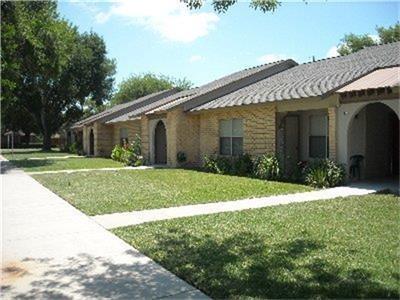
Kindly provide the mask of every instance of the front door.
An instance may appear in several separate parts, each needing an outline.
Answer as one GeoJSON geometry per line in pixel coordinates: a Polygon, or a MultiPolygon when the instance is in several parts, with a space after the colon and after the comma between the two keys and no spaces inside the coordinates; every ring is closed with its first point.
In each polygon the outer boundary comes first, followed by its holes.
{"type": "Polygon", "coordinates": [[[166,164],[167,160],[167,146],[166,133],[166,129],[164,123],[161,121],[159,121],[156,126],[155,131],[155,163],[158,164],[166,164]]]}
{"type": "Polygon", "coordinates": [[[285,121],[285,159],[284,163],[285,165],[285,170],[288,175],[291,175],[293,172],[299,159],[299,116],[286,116],[285,121]]]}

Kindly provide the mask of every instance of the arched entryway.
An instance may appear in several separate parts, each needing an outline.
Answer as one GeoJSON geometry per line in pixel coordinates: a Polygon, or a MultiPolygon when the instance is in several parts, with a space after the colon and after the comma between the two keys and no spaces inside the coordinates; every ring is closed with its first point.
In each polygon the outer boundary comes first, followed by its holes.
{"type": "Polygon", "coordinates": [[[154,137],[155,163],[158,164],[166,164],[167,162],[167,148],[166,129],[163,121],[159,120],[155,128],[154,137]]]}
{"type": "Polygon", "coordinates": [[[372,103],[365,106],[352,117],[348,131],[348,159],[356,155],[360,155],[364,158],[361,164],[361,178],[369,179],[374,178],[397,177],[399,174],[399,119],[396,113],[387,105],[380,103],[372,103]]]}
{"type": "Polygon", "coordinates": [[[93,156],[94,154],[94,134],[93,129],[90,130],[89,141],[89,155],[93,156]]]}

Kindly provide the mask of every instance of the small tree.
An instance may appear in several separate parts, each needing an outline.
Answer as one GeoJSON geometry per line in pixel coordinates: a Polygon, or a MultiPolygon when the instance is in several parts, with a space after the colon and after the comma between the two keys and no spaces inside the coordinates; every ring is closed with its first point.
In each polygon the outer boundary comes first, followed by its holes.
{"type": "Polygon", "coordinates": [[[134,100],[147,95],[153,93],[173,88],[174,86],[180,90],[184,90],[190,88],[192,85],[192,83],[186,79],[174,79],[174,78],[162,75],[156,75],[152,73],[146,73],[144,74],[134,75],[127,79],[121,82],[118,87],[118,91],[114,95],[111,100],[111,106],[134,100]]]}
{"type": "Polygon", "coordinates": [[[348,34],[343,38],[341,43],[338,48],[338,53],[341,55],[347,55],[358,51],[364,48],[382,43],[389,43],[393,42],[400,41],[400,24],[396,22],[396,24],[387,28],[383,27],[375,27],[378,34],[378,40],[373,39],[370,35],[366,34],[359,35],[353,34],[348,34]]]}

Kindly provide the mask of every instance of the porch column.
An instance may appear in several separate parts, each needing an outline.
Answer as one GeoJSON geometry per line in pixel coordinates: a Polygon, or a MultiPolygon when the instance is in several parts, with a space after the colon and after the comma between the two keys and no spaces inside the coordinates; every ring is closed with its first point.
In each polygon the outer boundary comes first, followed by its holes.
{"type": "Polygon", "coordinates": [[[329,147],[328,152],[330,160],[336,161],[337,157],[336,155],[337,149],[337,137],[336,133],[337,117],[337,108],[333,107],[329,107],[328,110],[328,119],[329,129],[328,127],[329,147]]]}

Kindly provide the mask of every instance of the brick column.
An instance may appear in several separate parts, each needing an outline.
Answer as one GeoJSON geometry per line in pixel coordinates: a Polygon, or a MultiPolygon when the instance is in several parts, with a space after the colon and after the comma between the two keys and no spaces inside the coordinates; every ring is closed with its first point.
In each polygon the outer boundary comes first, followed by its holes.
{"type": "Polygon", "coordinates": [[[328,122],[329,126],[328,130],[329,140],[329,158],[334,161],[336,161],[337,155],[336,157],[337,147],[337,136],[336,132],[337,130],[337,108],[333,107],[329,107],[331,108],[328,108],[328,122]]]}

